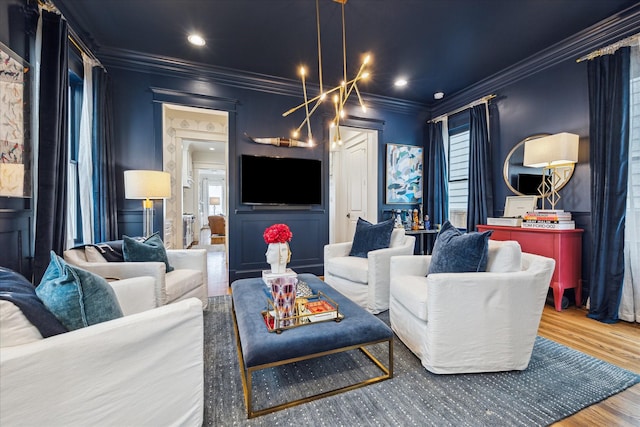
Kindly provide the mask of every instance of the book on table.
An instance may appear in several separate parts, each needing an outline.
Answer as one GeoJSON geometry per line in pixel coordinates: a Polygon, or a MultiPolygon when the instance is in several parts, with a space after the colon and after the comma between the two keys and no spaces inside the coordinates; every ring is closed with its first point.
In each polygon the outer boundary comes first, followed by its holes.
{"type": "Polygon", "coordinates": [[[307,318],[312,322],[330,319],[336,319],[338,315],[338,311],[332,304],[325,300],[317,299],[319,300],[311,301],[307,302],[306,309],[310,314],[307,318]]]}
{"type": "Polygon", "coordinates": [[[522,228],[536,229],[559,230],[566,230],[575,229],[575,222],[573,221],[523,221],[521,225],[522,228]]]}

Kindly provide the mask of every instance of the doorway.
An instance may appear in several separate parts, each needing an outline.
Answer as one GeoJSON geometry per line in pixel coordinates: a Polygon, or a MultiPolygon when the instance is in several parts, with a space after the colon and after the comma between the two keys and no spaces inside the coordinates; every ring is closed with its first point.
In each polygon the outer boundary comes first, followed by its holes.
{"type": "Polygon", "coordinates": [[[378,154],[378,131],[345,126],[339,126],[339,132],[343,143],[337,142],[335,127],[330,130],[330,141],[332,141],[330,151],[330,187],[329,236],[329,243],[335,243],[349,241],[353,239],[358,216],[371,222],[377,222],[378,188],[378,154]]]}
{"type": "MultiPolygon", "coordinates": [[[[211,182],[219,187],[217,196],[219,200],[215,207],[216,212],[226,216],[227,209],[228,181],[227,177],[228,163],[229,118],[228,112],[169,104],[163,104],[163,169],[172,175],[172,196],[164,202],[164,240],[166,248],[177,248],[204,247],[211,250],[206,232],[209,228],[208,217],[212,207],[211,182]]],[[[228,248],[224,245],[223,250],[226,254],[228,248]]]]}

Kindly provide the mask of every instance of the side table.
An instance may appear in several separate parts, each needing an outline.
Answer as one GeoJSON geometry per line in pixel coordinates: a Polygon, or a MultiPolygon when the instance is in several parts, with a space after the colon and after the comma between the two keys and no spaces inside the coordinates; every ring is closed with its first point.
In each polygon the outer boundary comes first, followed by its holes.
{"type": "Polygon", "coordinates": [[[581,277],[582,263],[582,229],[562,230],[540,229],[528,229],[519,227],[484,225],[477,225],[477,231],[482,232],[493,229],[492,240],[513,240],[519,242],[523,252],[541,255],[555,259],[556,263],[550,286],[553,291],[555,309],[561,312],[563,294],[566,289],[574,289],[576,306],[582,306],[581,295],[582,281],[581,277]]]}
{"type": "Polygon", "coordinates": [[[411,235],[416,236],[418,243],[419,251],[420,255],[430,255],[432,251],[435,240],[439,230],[423,229],[418,230],[405,230],[405,235],[411,235]],[[427,239],[427,243],[425,244],[425,238],[427,239]],[[425,247],[426,245],[426,253],[425,251],[425,247]]]}

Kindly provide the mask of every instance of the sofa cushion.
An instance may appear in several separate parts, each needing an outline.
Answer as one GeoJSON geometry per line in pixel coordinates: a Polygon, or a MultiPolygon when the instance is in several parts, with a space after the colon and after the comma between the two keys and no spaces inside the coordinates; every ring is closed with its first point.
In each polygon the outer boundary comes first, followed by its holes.
{"type": "Polygon", "coordinates": [[[188,269],[177,269],[165,275],[165,282],[167,301],[174,301],[184,295],[202,285],[202,272],[198,270],[188,269]]]}
{"type": "Polygon", "coordinates": [[[26,344],[40,340],[43,338],[36,327],[29,321],[18,307],[11,302],[6,300],[0,300],[0,347],[8,347],[26,344]]]}
{"type": "Polygon", "coordinates": [[[169,265],[165,247],[157,232],[143,241],[139,241],[128,236],[123,236],[123,250],[124,260],[130,262],[149,262],[153,261],[166,263],[166,273],[173,271],[173,267],[169,265]]]}
{"type": "Polygon", "coordinates": [[[405,236],[406,236],[404,228],[394,228],[392,231],[389,246],[391,248],[399,246],[402,246],[405,242],[405,236]]]}
{"type": "Polygon", "coordinates": [[[84,249],[84,253],[87,261],[93,263],[97,262],[102,263],[107,262],[107,261],[98,248],[94,246],[90,245],[86,245],[84,249]]]}
{"type": "Polygon", "coordinates": [[[489,240],[488,253],[488,261],[486,271],[489,272],[516,272],[522,270],[521,261],[521,245],[516,241],[499,241],[489,240]]]}
{"type": "Polygon", "coordinates": [[[446,221],[439,232],[432,252],[432,256],[428,274],[441,273],[481,272],[486,271],[488,259],[488,241],[493,231],[491,230],[480,233],[476,232],[471,232],[463,234],[448,221],[446,221]]]}
{"type": "Polygon", "coordinates": [[[368,284],[368,259],[359,257],[354,257],[350,256],[348,257],[336,257],[328,259],[326,268],[332,275],[357,283],[368,284]]]}
{"type": "Polygon", "coordinates": [[[355,233],[351,250],[349,255],[352,256],[367,258],[368,252],[379,249],[388,248],[390,244],[391,236],[394,226],[394,222],[393,218],[377,224],[373,224],[361,218],[358,218],[355,233]]]}
{"type": "Polygon", "coordinates": [[[36,289],[36,293],[43,303],[68,330],[73,330],[121,317],[123,316],[114,291],[104,278],[82,269],[69,265],[51,250],[51,260],[44,274],[41,282],[36,289]]]}
{"type": "Polygon", "coordinates": [[[36,293],[36,289],[28,280],[18,273],[7,268],[0,267],[0,300],[8,301],[17,307],[31,324],[36,327],[41,337],[48,337],[66,332],[68,331],[49,310],[38,297],[36,293]]]}

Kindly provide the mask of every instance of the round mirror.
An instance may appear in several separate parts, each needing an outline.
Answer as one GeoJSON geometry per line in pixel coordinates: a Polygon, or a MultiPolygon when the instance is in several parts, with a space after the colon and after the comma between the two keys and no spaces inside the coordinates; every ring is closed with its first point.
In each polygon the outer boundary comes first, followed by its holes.
{"type": "MultiPolygon", "coordinates": [[[[544,168],[523,167],[525,143],[530,140],[540,138],[550,134],[537,134],[528,137],[516,144],[508,154],[505,160],[503,168],[503,179],[510,190],[517,195],[533,195],[540,196],[538,188],[542,182],[544,168]]],[[[558,167],[557,169],[561,178],[557,182],[555,190],[558,191],[565,186],[573,174],[574,168],[574,163],[569,165],[558,167]]],[[[548,193],[542,196],[547,197],[548,193]]]]}

